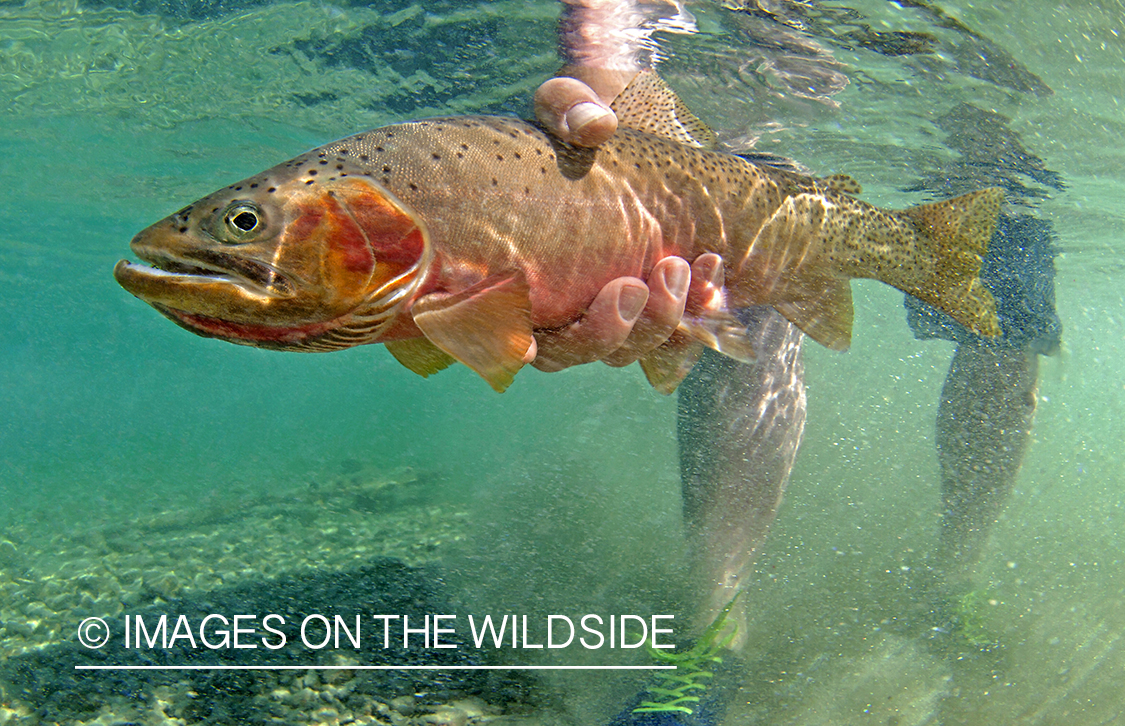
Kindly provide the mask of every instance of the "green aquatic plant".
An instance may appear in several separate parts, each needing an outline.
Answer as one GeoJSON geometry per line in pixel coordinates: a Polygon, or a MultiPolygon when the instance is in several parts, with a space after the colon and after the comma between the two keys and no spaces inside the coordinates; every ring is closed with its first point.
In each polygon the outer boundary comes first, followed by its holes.
{"type": "Polygon", "coordinates": [[[989,592],[974,590],[964,594],[953,604],[952,609],[956,631],[971,645],[982,650],[989,650],[998,646],[998,638],[987,626],[984,616],[984,606],[994,599],[989,592]]]}
{"type": "Polygon", "coordinates": [[[701,697],[693,694],[704,692],[708,686],[701,681],[713,678],[713,673],[708,669],[723,662],[718,654],[732,642],[737,633],[737,624],[724,634],[727,618],[740,593],[728,603],[691,648],[682,652],[667,652],[648,647],[650,655],[661,664],[675,666],[675,669],[657,670],[655,678],[657,682],[645,689],[655,697],[651,700],[642,700],[632,713],[657,713],[678,712],[690,715],[694,713],[692,705],[699,703],[701,697]]]}

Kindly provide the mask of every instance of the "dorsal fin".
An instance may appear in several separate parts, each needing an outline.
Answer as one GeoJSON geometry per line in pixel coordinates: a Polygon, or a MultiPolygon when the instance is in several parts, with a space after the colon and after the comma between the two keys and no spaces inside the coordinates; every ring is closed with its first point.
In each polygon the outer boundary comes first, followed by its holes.
{"type": "Polygon", "coordinates": [[[817,185],[823,188],[827,191],[845,194],[852,196],[856,196],[862,193],[862,188],[858,181],[846,174],[834,174],[818,180],[817,185]]]}
{"type": "Polygon", "coordinates": [[[732,152],[737,156],[756,165],[767,166],[796,174],[807,176],[812,176],[812,172],[808,168],[792,159],[770,152],[769,151],[752,151],[732,152]]]}
{"type": "Polygon", "coordinates": [[[686,145],[713,150],[717,143],[717,135],[688,109],[669,86],[654,71],[646,69],[639,72],[610,105],[622,126],[665,138],[686,145]]]}

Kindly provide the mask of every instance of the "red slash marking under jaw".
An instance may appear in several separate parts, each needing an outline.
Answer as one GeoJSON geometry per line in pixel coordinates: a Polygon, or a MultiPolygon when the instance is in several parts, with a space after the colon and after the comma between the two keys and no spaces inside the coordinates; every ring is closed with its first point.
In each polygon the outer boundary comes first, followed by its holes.
{"type": "Polygon", "coordinates": [[[197,315],[162,306],[156,307],[192,328],[206,335],[231,340],[286,343],[304,339],[325,332],[333,326],[334,321],[307,324],[297,326],[285,327],[238,323],[205,316],[197,315]]]}

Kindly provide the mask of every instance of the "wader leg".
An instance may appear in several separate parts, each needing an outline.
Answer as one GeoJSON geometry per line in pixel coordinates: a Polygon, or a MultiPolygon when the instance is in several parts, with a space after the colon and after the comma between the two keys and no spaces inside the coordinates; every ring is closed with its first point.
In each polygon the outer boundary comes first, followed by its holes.
{"type": "Polygon", "coordinates": [[[938,574],[949,586],[966,579],[977,562],[989,533],[1013,487],[1028,444],[1037,395],[1038,359],[1036,354],[1020,349],[963,342],[957,348],[943,389],[936,426],[936,443],[941,472],[942,515],[937,558],[938,574]]]}
{"type": "MultiPolygon", "coordinates": [[[[757,364],[742,364],[708,350],[679,390],[678,429],[685,521],[692,552],[693,572],[701,584],[705,601],[697,613],[696,630],[707,627],[743,584],[750,565],[776,516],[804,430],[806,401],[801,354],[802,333],[769,307],[743,311],[758,358],[757,364]]],[[[743,598],[729,618],[740,629],[736,644],[745,636],[743,598]]]]}

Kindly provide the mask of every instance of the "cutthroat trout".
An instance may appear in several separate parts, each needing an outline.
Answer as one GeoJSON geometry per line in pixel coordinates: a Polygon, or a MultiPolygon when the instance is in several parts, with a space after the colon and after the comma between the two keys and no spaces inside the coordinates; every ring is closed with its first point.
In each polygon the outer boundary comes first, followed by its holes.
{"type": "MultiPolygon", "coordinates": [[[[149,266],[120,261],[114,273],[121,286],[191,332],[240,344],[285,350],[323,351],[381,342],[409,369],[426,376],[459,360],[503,392],[521,367],[536,330],[560,328],[578,319],[606,283],[626,274],[644,279],[657,261],[672,254],[690,260],[710,251],[724,258],[726,310],[769,304],[815,340],[835,350],[850,344],[852,317],[850,278],[875,278],[920,298],[982,335],[999,334],[993,298],[977,277],[1003,196],[993,188],[902,211],[884,211],[853,198],[858,189],[847,177],[816,179],[706,149],[708,130],[652,77],[630,86],[615,103],[622,127],[611,141],[596,150],[569,147],[531,123],[499,116],[442,118],[389,126],[336,141],[205,197],[136,235],[130,247],[149,266]]],[[[651,383],[665,393],[675,389],[706,345],[745,361],[754,355],[728,312],[686,317],[674,337],[640,362],[651,383]]]]}

